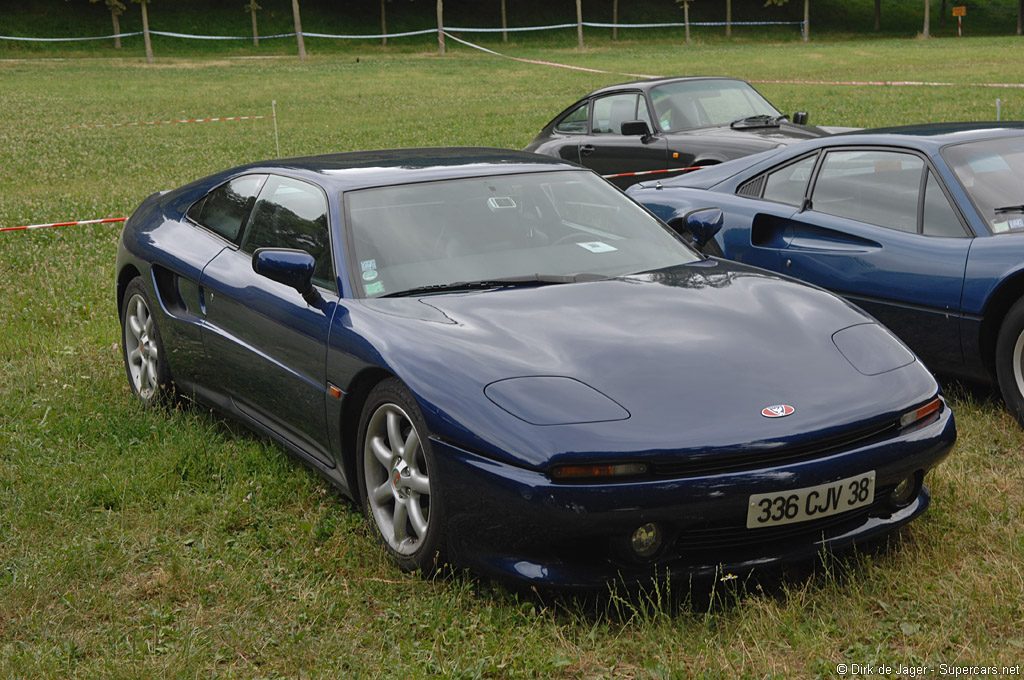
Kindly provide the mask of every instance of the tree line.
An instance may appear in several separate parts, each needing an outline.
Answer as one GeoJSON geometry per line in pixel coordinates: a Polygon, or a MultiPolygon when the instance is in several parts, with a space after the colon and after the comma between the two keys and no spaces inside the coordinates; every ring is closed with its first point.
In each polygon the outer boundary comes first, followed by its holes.
{"type": "MultiPolygon", "coordinates": [[[[88,0],[94,4],[102,2],[110,13],[115,37],[115,48],[120,48],[120,18],[129,9],[126,3],[138,6],[141,15],[146,57],[147,61],[153,61],[147,7],[153,0],[88,0]]],[[[719,0],[647,0],[646,5],[662,5],[672,2],[682,10],[686,27],[686,42],[689,43],[690,6],[703,5],[702,10],[719,0]]],[[[811,0],[765,0],[765,6],[782,7],[789,4],[803,3],[803,37],[805,41],[809,38],[811,0]]],[[[301,24],[301,14],[299,0],[290,0],[299,57],[306,58],[306,52],[301,24]]],[[[259,25],[258,12],[264,8],[255,0],[248,0],[241,6],[251,17],[253,45],[259,46],[259,25]]],[[[363,3],[379,3],[381,43],[387,44],[387,25],[388,5],[395,0],[367,0],[363,3]]],[[[882,27],[883,5],[890,5],[900,2],[905,4],[908,0],[873,0],[874,30],[879,31],[882,27]]],[[[508,22],[506,0],[490,0],[500,12],[503,40],[507,41],[508,22]]],[[[733,22],[733,0],[725,0],[722,8],[726,37],[730,35],[733,22]]],[[[931,13],[931,0],[920,0],[923,5],[923,20],[922,37],[930,37],[931,13]]],[[[584,0],[575,0],[579,50],[583,45],[582,29],[584,0]]],[[[420,11],[425,4],[436,2],[436,15],[438,29],[444,24],[444,0],[420,0],[420,11]]],[[[612,40],[617,39],[617,25],[619,21],[619,0],[611,0],[612,40]]],[[[1024,0],[1017,0],[1017,35],[1024,35],[1024,0]]],[[[940,16],[946,16],[947,3],[963,4],[964,0],[941,0],[940,16]]],[[[444,54],[444,35],[439,31],[439,53],[444,54]]],[[[157,5],[174,0],[155,0],[157,5]]],[[[824,0],[815,0],[815,4],[821,4],[824,0]]]]}

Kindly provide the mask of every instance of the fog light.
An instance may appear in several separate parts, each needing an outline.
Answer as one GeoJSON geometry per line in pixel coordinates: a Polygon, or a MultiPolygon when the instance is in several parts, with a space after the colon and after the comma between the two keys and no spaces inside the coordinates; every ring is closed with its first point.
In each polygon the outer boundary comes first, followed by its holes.
{"type": "Polygon", "coordinates": [[[657,553],[661,546],[663,541],[661,528],[655,523],[647,523],[636,529],[632,535],[631,542],[632,549],[637,556],[643,558],[648,558],[657,553]]]}
{"type": "Polygon", "coordinates": [[[896,508],[901,508],[909,505],[914,496],[917,489],[917,478],[915,474],[899,482],[890,495],[889,501],[892,506],[896,508]]]}
{"type": "Polygon", "coordinates": [[[555,467],[552,471],[552,478],[557,481],[578,481],[607,478],[626,477],[647,474],[648,468],[647,463],[626,463],[624,464],[602,464],[568,465],[555,467]]]}

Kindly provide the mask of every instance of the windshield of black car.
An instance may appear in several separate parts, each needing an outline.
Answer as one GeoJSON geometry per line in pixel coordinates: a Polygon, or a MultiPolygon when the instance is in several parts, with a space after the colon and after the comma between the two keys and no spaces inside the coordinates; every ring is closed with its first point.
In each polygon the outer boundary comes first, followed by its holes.
{"type": "Polygon", "coordinates": [[[942,149],[942,154],[991,231],[995,233],[1024,230],[1024,212],[1008,209],[1024,204],[1024,134],[1017,136],[999,138],[948,146],[942,149]]]}
{"type": "Polygon", "coordinates": [[[701,79],[670,82],[651,88],[650,95],[659,127],[668,132],[702,126],[727,125],[739,119],[757,116],[768,116],[775,118],[781,115],[765,98],[746,82],[726,79],[701,79]]]}
{"type": "Polygon", "coordinates": [[[375,297],[463,282],[491,281],[539,275],[549,281],[557,277],[580,281],[638,273],[702,259],[660,222],[600,177],[586,171],[553,171],[418,183],[347,192],[343,197],[350,236],[350,275],[360,296],[375,297]]]}

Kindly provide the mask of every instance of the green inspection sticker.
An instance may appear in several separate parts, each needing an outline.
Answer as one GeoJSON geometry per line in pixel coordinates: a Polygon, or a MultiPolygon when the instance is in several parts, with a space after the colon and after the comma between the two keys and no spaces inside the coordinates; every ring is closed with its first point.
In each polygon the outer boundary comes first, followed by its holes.
{"type": "Polygon", "coordinates": [[[384,285],[382,281],[376,281],[376,282],[365,284],[364,287],[365,294],[370,295],[382,293],[384,292],[384,285]]]}

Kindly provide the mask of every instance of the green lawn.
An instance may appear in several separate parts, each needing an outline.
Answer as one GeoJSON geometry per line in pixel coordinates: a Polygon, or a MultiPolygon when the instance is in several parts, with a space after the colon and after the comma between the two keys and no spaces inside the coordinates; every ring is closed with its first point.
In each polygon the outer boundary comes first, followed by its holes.
{"type": "MultiPolygon", "coordinates": [[[[928,479],[935,500],[929,513],[894,538],[889,547],[761,583],[745,579],[689,601],[683,584],[628,600],[615,592],[585,601],[514,592],[467,575],[426,581],[391,568],[354,507],[278,448],[200,408],[166,411],[143,410],[130,398],[120,359],[112,271],[119,225],[0,233],[0,678],[141,677],[834,678],[838,663],[928,666],[1024,664],[1024,433],[991,397],[950,388],[962,436],[955,453],[928,479]]],[[[267,114],[275,100],[283,156],[384,147],[465,144],[522,148],[542,125],[580,94],[626,78],[514,62],[452,46],[444,59],[429,50],[358,45],[318,55],[314,41],[311,59],[159,58],[155,64],[69,48],[72,59],[0,60],[0,226],[127,215],[146,196],[233,165],[275,155],[272,120],[75,129],[75,125],[267,114]]],[[[969,83],[1020,82],[1020,38],[851,42],[756,42],[739,39],[728,43],[592,42],[586,51],[515,44],[505,49],[518,56],[621,72],[727,74],[755,80],[915,80],[959,83],[951,88],[764,84],[759,88],[784,111],[810,110],[813,123],[861,126],[994,117],[997,97],[1005,118],[1024,118],[1024,88],[977,88],[969,83]]]]}

